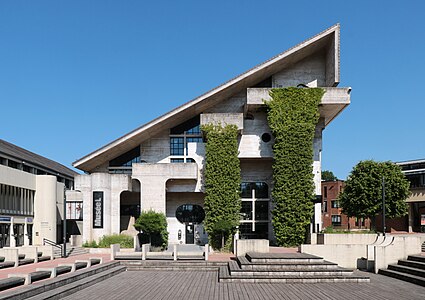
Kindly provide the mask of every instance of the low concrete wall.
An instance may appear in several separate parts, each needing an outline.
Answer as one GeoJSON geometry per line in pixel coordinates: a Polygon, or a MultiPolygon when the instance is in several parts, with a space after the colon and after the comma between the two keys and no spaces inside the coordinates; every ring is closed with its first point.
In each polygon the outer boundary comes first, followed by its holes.
{"type": "Polygon", "coordinates": [[[358,268],[361,269],[366,268],[366,264],[367,250],[366,245],[351,245],[345,244],[337,245],[333,244],[325,245],[314,245],[304,244],[300,246],[301,253],[305,253],[322,257],[326,260],[331,262],[336,263],[342,267],[354,269],[358,268]]]}
{"type": "Polygon", "coordinates": [[[70,242],[71,246],[76,246],[81,247],[83,243],[83,236],[81,235],[71,235],[70,238],[70,242]]]}
{"type": "Polygon", "coordinates": [[[378,236],[377,234],[356,234],[352,233],[354,234],[317,234],[317,244],[347,244],[364,245],[371,244],[375,242],[378,236]]]}
{"type": "Polygon", "coordinates": [[[251,239],[247,240],[236,240],[236,256],[242,256],[246,254],[248,252],[253,252],[268,253],[269,251],[269,242],[268,240],[258,239],[251,239]]]}
{"type": "Polygon", "coordinates": [[[381,246],[379,245],[375,247],[374,252],[375,261],[374,268],[374,272],[377,273],[379,269],[383,269],[387,268],[391,264],[397,264],[398,260],[406,259],[410,255],[416,255],[421,253],[421,238],[417,236],[389,236],[393,240],[386,245],[381,246]]]}

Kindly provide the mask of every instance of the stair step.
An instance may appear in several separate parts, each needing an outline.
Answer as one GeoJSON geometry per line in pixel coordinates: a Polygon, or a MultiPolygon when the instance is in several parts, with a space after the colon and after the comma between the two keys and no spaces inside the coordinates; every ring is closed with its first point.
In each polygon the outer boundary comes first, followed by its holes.
{"type": "Polygon", "coordinates": [[[421,262],[425,262],[425,256],[417,255],[409,255],[407,259],[408,260],[421,262]]]}
{"type": "Polygon", "coordinates": [[[272,264],[279,263],[301,263],[306,262],[304,263],[317,262],[324,262],[323,258],[308,254],[300,253],[256,253],[250,252],[246,254],[247,259],[252,263],[274,263],[272,264]]]}
{"type": "Polygon", "coordinates": [[[0,291],[3,291],[12,288],[22,285],[24,285],[25,279],[26,278],[20,277],[12,277],[10,278],[5,278],[0,280],[0,291]]]}
{"type": "Polygon", "coordinates": [[[421,269],[425,270],[425,262],[414,261],[408,260],[399,260],[398,263],[400,265],[406,266],[414,268],[421,269]]]}
{"type": "Polygon", "coordinates": [[[54,299],[60,299],[97,283],[125,271],[125,267],[118,266],[108,270],[94,274],[85,278],[66,284],[56,288],[26,299],[29,300],[54,299]]]}
{"type": "Polygon", "coordinates": [[[245,276],[314,276],[318,275],[339,276],[347,276],[353,274],[353,270],[337,267],[339,268],[333,269],[309,269],[303,266],[305,268],[296,268],[280,270],[261,270],[254,268],[250,270],[241,269],[236,261],[232,261],[228,263],[231,276],[237,276],[241,275],[245,276]]]}
{"type": "Polygon", "coordinates": [[[409,274],[425,278],[425,270],[422,270],[420,269],[407,266],[399,265],[390,265],[389,264],[388,269],[393,270],[395,271],[409,274]]]}
{"type": "MultiPolygon", "coordinates": [[[[2,292],[0,295],[0,299],[62,299],[62,298],[86,287],[94,284],[102,280],[106,279],[119,273],[125,271],[125,266],[120,266],[118,262],[111,262],[103,264],[88,269],[62,275],[39,284],[30,285],[24,288],[15,290],[2,292]]],[[[57,267],[57,270],[62,269],[62,273],[66,271],[65,269],[70,267],[57,267]]],[[[37,275],[41,276],[42,272],[37,275]]],[[[46,273],[50,273],[48,270],[46,273]]]]}
{"type": "Polygon", "coordinates": [[[283,262],[273,262],[273,264],[269,263],[253,263],[249,261],[246,257],[240,255],[237,260],[241,269],[251,270],[254,269],[265,271],[268,270],[272,271],[274,270],[297,269],[303,270],[308,269],[337,269],[338,265],[334,263],[326,261],[325,260],[321,261],[305,262],[306,261],[298,262],[289,262],[291,261],[283,262]]]}
{"type": "Polygon", "coordinates": [[[394,270],[384,269],[380,269],[379,272],[379,274],[384,275],[398,279],[416,284],[418,285],[425,286],[425,278],[418,276],[417,276],[410,274],[399,272],[394,270]]]}
{"type": "Polygon", "coordinates": [[[314,275],[316,276],[299,276],[289,275],[285,276],[257,275],[253,276],[245,275],[234,276],[229,274],[228,268],[224,267],[220,267],[219,276],[219,282],[259,283],[307,283],[342,282],[361,283],[370,282],[370,279],[368,277],[352,275],[346,276],[314,275]]]}

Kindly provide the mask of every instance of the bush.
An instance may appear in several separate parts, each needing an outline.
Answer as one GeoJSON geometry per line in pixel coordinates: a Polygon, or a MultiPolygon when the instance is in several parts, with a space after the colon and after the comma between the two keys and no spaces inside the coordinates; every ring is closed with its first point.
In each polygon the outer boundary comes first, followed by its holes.
{"type": "Polygon", "coordinates": [[[143,233],[139,236],[141,243],[149,242],[153,246],[164,248],[168,245],[168,238],[167,223],[165,214],[150,210],[142,212],[140,216],[136,221],[134,225],[135,229],[143,233]]]}
{"type": "Polygon", "coordinates": [[[99,248],[108,248],[113,244],[120,244],[121,249],[122,248],[133,248],[134,244],[133,237],[131,236],[119,234],[116,234],[112,235],[106,235],[102,237],[98,244],[99,248]]]}
{"type": "Polygon", "coordinates": [[[86,241],[82,244],[82,247],[91,248],[97,248],[99,247],[97,243],[96,244],[96,240],[95,242],[94,240],[90,242],[86,241]]]}
{"type": "Polygon", "coordinates": [[[102,237],[98,244],[95,240],[88,242],[89,241],[84,242],[82,246],[84,247],[91,248],[108,248],[113,244],[120,244],[121,249],[122,248],[133,248],[134,244],[133,239],[133,237],[127,235],[115,234],[113,235],[106,235],[102,237]]]}

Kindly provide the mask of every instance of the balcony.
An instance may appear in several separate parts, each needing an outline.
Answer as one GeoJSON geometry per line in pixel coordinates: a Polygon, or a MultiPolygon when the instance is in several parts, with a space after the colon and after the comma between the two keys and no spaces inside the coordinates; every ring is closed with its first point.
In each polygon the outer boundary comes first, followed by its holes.
{"type": "MultiPolygon", "coordinates": [[[[329,124],[344,108],[350,104],[350,96],[351,88],[324,87],[325,93],[319,106],[320,115],[325,121],[325,125],[329,124]]],[[[258,108],[264,106],[264,101],[268,101],[272,99],[269,94],[271,88],[247,88],[247,105],[249,110],[258,108]]]]}

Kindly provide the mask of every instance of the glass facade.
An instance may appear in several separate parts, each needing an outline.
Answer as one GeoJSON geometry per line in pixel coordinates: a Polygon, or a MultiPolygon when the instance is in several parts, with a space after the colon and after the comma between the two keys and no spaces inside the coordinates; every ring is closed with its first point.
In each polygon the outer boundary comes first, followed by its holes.
{"type": "Polygon", "coordinates": [[[0,184],[0,213],[12,215],[29,216],[34,216],[34,201],[35,191],[19,187],[2,184],[0,184]]]}
{"type": "Polygon", "coordinates": [[[170,130],[170,156],[183,156],[183,158],[174,157],[170,159],[172,163],[194,162],[193,159],[190,162],[188,157],[185,162],[184,157],[187,156],[187,151],[188,143],[202,143],[203,141],[202,134],[200,128],[200,120],[199,116],[198,116],[175,127],[170,130]]]}

